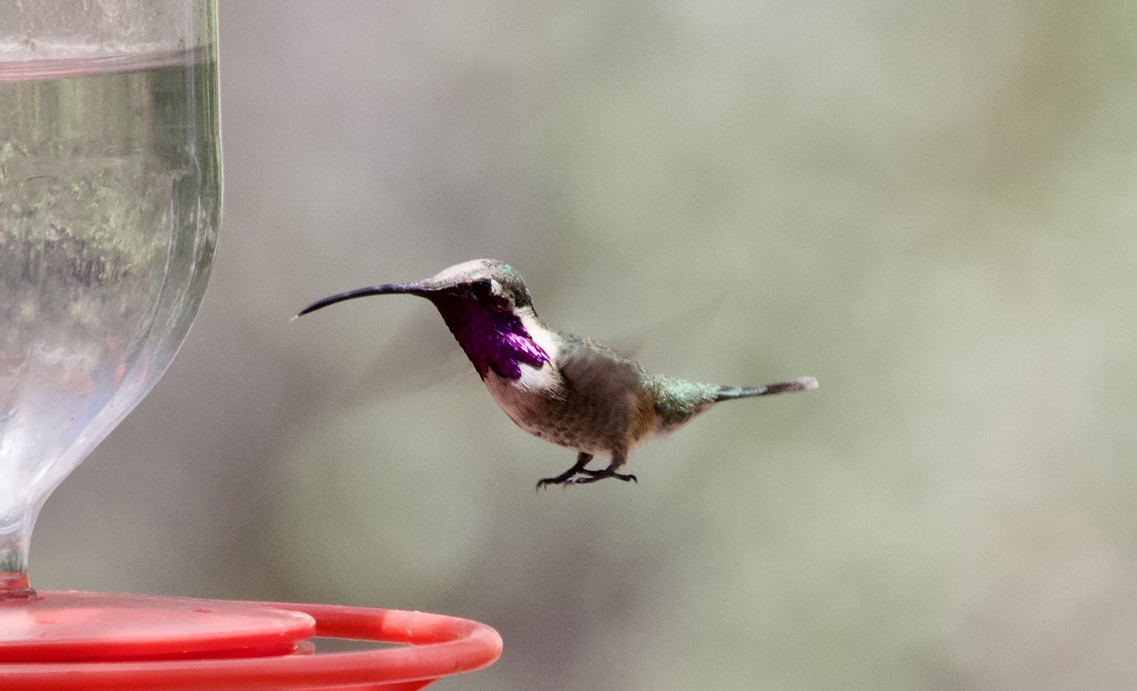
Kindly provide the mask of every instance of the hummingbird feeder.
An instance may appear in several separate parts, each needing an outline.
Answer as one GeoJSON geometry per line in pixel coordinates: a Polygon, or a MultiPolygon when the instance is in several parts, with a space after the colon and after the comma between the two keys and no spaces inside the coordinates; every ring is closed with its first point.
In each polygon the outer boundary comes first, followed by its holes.
{"type": "Polygon", "coordinates": [[[34,522],[47,496],[155,385],[185,338],[208,281],[220,218],[221,172],[216,36],[216,0],[108,0],[79,12],[71,0],[40,0],[8,7],[0,33],[0,176],[0,332],[0,686],[4,688],[420,688],[439,678],[488,666],[501,654],[501,638],[487,625],[446,615],[329,605],[228,601],[32,589],[27,578],[28,547],[34,522]],[[312,638],[340,638],[398,645],[331,653],[320,653],[312,638]]]}

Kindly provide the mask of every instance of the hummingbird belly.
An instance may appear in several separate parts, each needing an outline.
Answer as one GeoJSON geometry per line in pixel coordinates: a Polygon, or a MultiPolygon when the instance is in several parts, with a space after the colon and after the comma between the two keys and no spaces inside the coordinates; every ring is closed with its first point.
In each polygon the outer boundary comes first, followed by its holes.
{"type": "MultiPolygon", "coordinates": [[[[486,387],[500,407],[514,423],[527,432],[542,439],[563,446],[591,453],[602,453],[608,450],[597,445],[596,435],[587,430],[579,416],[574,414],[563,398],[565,391],[551,375],[546,386],[537,387],[525,386],[521,380],[513,380],[501,377],[491,372],[485,379],[486,387]]],[[[533,373],[524,379],[533,379],[533,373]]]]}
{"type": "Polygon", "coordinates": [[[556,378],[550,375],[549,386],[532,388],[521,385],[523,380],[512,380],[500,377],[491,372],[485,379],[486,386],[503,411],[523,430],[546,441],[575,450],[593,454],[610,454],[614,448],[621,447],[627,450],[653,430],[655,421],[632,395],[624,399],[594,399],[564,387],[556,378]]]}

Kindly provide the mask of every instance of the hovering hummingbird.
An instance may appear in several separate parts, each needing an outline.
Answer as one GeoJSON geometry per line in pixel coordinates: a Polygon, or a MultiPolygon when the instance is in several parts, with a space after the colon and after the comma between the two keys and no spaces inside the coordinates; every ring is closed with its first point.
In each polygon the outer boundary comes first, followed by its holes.
{"type": "Polygon", "coordinates": [[[478,259],[452,266],[429,278],[418,282],[372,286],[334,295],[307,305],[297,317],[342,301],[368,295],[409,294],[426,298],[433,303],[499,406],[519,427],[540,438],[579,452],[574,466],[559,475],[539,480],[537,489],[553,484],[568,485],[594,482],[607,478],[636,482],[636,476],[619,472],[633,446],[651,437],[667,436],[717,402],[817,388],[817,380],[811,376],[757,387],[707,385],[648,373],[636,362],[599,343],[547,327],[536,315],[529,292],[519,274],[509,265],[493,259],[478,259]],[[608,455],[611,463],[604,469],[586,468],[596,454],[608,455]]]}

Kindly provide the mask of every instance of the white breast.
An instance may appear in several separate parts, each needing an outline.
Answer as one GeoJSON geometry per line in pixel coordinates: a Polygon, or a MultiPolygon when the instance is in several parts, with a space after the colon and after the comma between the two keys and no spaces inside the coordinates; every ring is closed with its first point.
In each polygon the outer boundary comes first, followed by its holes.
{"type": "Polygon", "coordinates": [[[531,416],[530,412],[539,399],[550,396],[556,396],[560,382],[555,363],[558,351],[556,341],[551,331],[537,320],[530,308],[519,310],[519,315],[527,332],[550,358],[538,368],[525,363],[518,363],[522,374],[517,380],[501,377],[491,370],[487,374],[485,381],[487,388],[497,403],[516,424],[530,433],[535,433],[538,421],[531,416]]]}

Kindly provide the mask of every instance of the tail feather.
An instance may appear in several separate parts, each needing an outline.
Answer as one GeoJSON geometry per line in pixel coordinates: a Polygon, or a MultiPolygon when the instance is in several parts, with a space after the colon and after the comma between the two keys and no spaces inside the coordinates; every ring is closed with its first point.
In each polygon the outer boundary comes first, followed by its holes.
{"type": "Polygon", "coordinates": [[[789,381],[770,384],[758,387],[748,387],[726,386],[719,387],[714,399],[715,402],[750,397],[770,395],[787,392],[799,391],[818,388],[819,384],[815,377],[803,377],[789,381]]]}

